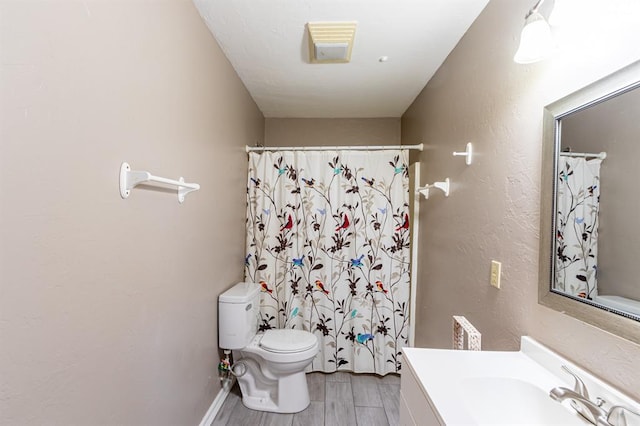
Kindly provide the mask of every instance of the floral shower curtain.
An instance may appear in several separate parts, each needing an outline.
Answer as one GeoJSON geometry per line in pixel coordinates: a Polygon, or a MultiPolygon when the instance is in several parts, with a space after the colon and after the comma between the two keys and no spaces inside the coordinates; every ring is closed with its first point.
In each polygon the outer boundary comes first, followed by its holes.
{"type": "Polygon", "coordinates": [[[245,280],[260,283],[262,290],[260,329],[293,328],[311,331],[320,339],[321,351],[312,364],[313,371],[331,372],[340,370],[383,374],[400,371],[400,348],[408,344],[409,306],[409,253],[408,154],[406,150],[385,151],[295,151],[250,153],[247,195],[247,241],[245,265],[245,280]]]}
{"type": "Polygon", "coordinates": [[[575,297],[590,299],[597,295],[597,249],[600,183],[599,185],[601,159],[574,158],[560,155],[559,166],[557,199],[555,277],[555,285],[554,289],[575,297]]]}

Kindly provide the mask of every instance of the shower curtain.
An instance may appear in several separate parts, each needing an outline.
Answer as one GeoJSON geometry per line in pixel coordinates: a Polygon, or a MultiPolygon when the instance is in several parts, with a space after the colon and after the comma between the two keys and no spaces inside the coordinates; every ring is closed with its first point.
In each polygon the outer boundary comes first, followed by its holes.
{"type": "Polygon", "coordinates": [[[554,289],[575,297],[590,299],[597,295],[597,250],[600,183],[599,185],[601,159],[574,158],[560,155],[558,166],[556,234],[556,245],[554,289]]]}
{"type": "Polygon", "coordinates": [[[409,277],[410,248],[408,180],[408,152],[404,150],[384,151],[295,151],[250,153],[247,194],[247,240],[245,266],[245,280],[260,283],[262,289],[260,329],[293,328],[311,331],[319,338],[321,350],[311,365],[314,371],[333,372],[339,370],[383,374],[400,371],[401,366],[400,349],[408,344],[410,282],[409,277]]]}

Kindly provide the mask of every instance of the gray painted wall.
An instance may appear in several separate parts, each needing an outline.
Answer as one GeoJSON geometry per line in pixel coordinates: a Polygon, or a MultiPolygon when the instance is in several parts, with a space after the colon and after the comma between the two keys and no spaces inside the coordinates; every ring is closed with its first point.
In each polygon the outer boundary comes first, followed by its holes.
{"type": "Polygon", "coordinates": [[[430,145],[420,156],[423,184],[451,177],[452,189],[449,198],[437,197],[421,201],[416,341],[418,346],[451,347],[451,315],[465,315],[482,333],[483,349],[518,349],[521,335],[530,335],[632,395],[640,399],[639,346],[537,304],[539,232],[539,209],[543,106],[637,59],[637,25],[623,13],[633,2],[626,0],[598,3],[599,25],[593,28],[573,28],[559,37],[563,43],[553,60],[526,66],[515,64],[513,60],[525,14],[532,4],[525,0],[492,0],[402,118],[403,144],[421,140],[430,145]],[[473,142],[477,154],[472,165],[467,167],[462,159],[451,156],[452,151],[461,151],[469,140],[473,142]],[[491,259],[502,261],[502,290],[489,286],[491,259]]]}
{"type": "Polygon", "coordinates": [[[399,145],[401,138],[401,118],[364,118],[342,119],[301,119],[267,118],[265,122],[265,145],[270,146],[316,146],[337,145],[341,146],[350,145],[399,145]]]}
{"type": "Polygon", "coordinates": [[[265,120],[202,21],[191,1],[183,0],[64,1],[0,1],[0,54],[2,79],[0,153],[0,425],[60,424],[197,425],[218,393],[217,295],[242,278],[243,262],[246,173],[244,145],[263,138],[265,120]],[[202,186],[180,205],[175,191],[137,188],[123,201],[118,190],[119,167],[126,160],[133,168],[176,179],[181,176],[202,186]]]}

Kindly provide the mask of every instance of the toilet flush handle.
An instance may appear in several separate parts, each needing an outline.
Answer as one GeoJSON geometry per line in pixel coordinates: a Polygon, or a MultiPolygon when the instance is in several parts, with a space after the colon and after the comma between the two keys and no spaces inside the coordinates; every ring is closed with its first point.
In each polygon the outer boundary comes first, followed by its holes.
{"type": "Polygon", "coordinates": [[[246,373],[248,369],[244,361],[242,360],[235,362],[231,367],[231,373],[237,377],[241,377],[246,374],[246,373]]]}

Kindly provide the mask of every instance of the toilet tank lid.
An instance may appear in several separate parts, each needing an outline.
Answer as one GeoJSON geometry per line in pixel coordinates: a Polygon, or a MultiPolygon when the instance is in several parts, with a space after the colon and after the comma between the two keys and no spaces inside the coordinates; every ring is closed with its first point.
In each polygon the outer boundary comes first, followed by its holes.
{"type": "Polygon", "coordinates": [[[219,296],[219,301],[227,303],[245,303],[251,301],[260,291],[260,285],[256,283],[248,282],[240,282],[224,292],[219,296]]]}

